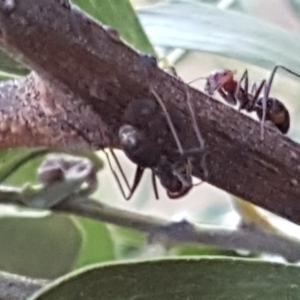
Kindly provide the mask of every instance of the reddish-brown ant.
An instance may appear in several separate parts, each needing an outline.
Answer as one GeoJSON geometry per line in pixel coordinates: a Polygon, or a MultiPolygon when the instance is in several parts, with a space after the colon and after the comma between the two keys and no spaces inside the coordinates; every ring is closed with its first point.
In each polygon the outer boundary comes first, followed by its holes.
{"type": "Polygon", "coordinates": [[[247,69],[243,74],[239,82],[234,79],[234,71],[223,69],[213,71],[206,79],[205,91],[211,96],[217,91],[223,99],[229,104],[234,105],[239,104],[239,110],[244,110],[248,112],[255,112],[262,124],[262,136],[263,134],[263,125],[266,120],[272,123],[284,134],[288,132],[290,124],[290,118],[288,110],[281,101],[275,98],[269,97],[270,90],[272,85],[275,74],[279,68],[297,77],[300,77],[300,75],[283,66],[278,65],[274,67],[268,80],[262,80],[258,87],[254,83],[249,92],[249,82],[247,69]],[[263,94],[261,97],[260,95],[263,90],[263,94]]]}

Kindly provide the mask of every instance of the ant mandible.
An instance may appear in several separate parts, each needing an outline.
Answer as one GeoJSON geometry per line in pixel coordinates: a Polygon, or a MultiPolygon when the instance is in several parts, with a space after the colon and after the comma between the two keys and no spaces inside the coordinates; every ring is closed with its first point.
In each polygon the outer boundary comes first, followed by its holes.
{"type": "Polygon", "coordinates": [[[297,77],[300,77],[300,75],[289,69],[280,65],[274,67],[268,80],[262,80],[258,87],[254,83],[249,92],[249,85],[248,72],[246,69],[238,83],[234,78],[234,71],[223,69],[213,71],[206,79],[205,91],[211,96],[217,91],[220,95],[228,104],[233,105],[239,104],[239,110],[244,110],[248,112],[255,112],[261,122],[261,134],[263,139],[264,131],[264,122],[268,121],[272,123],[284,134],[288,132],[290,125],[290,116],[288,111],[284,104],[279,100],[269,96],[270,90],[276,73],[278,69],[282,69],[291,74],[297,77]],[[263,94],[261,97],[260,95],[263,90],[263,94]]]}

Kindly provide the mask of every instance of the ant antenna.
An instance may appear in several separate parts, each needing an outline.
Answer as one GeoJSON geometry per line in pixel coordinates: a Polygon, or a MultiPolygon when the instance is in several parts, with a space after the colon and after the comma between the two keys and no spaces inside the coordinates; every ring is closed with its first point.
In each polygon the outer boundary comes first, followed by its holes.
{"type": "Polygon", "coordinates": [[[200,146],[200,150],[203,150],[204,148],[204,140],[200,132],[199,127],[197,123],[195,114],[192,103],[190,98],[190,94],[188,90],[187,86],[185,86],[186,93],[186,97],[188,106],[191,116],[192,120],[192,124],[193,128],[198,140],[200,146]]]}
{"type": "MultiPolygon", "coordinates": [[[[196,119],[195,115],[190,98],[190,94],[186,86],[187,103],[191,115],[193,128],[197,137],[200,147],[201,148],[192,149],[191,151],[187,150],[187,151],[188,152],[184,151],[181,143],[178,136],[172,120],[162,100],[153,89],[152,87],[151,89],[151,93],[153,94],[160,105],[166,117],[176,143],[180,153],[182,155],[187,154],[185,153],[190,152],[193,154],[198,151],[198,153],[204,149],[205,145],[204,140],[200,132],[196,119]]],[[[201,165],[203,165],[204,169],[204,175],[206,179],[208,175],[208,173],[205,161],[202,161],[206,159],[206,154],[204,154],[201,160],[201,165]]],[[[191,158],[187,158],[187,163],[191,174],[191,158]]]]}
{"type": "Polygon", "coordinates": [[[261,139],[265,138],[264,137],[264,127],[263,125],[265,121],[266,115],[266,105],[267,101],[270,91],[274,78],[275,75],[278,69],[282,69],[291,74],[299,78],[300,78],[300,74],[297,73],[281,65],[276,65],[273,69],[265,87],[263,97],[262,105],[263,111],[261,123],[261,139]]]}
{"type": "Polygon", "coordinates": [[[195,79],[187,83],[187,84],[191,84],[200,80],[207,80],[207,77],[199,77],[195,79]]]}
{"type": "Polygon", "coordinates": [[[181,143],[179,139],[175,128],[172,120],[162,100],[154,90],[152,87],[150,90],[151,92],[154,96],[161,107],[165,116],[167,120],[173,136],[178,148],[181,155],[184,155],[184,151],[181,143]]]}
{"type": "MultiPolygon", "coordinates": [[[[195,79],[187,83],[187,84],[191,84],[197,81],[202,80],[206,80],[209,78],[207,77],[199,77],[195,79]]],[[[237,70],[230,71],[234,74],[238,73],[237,72],[237,70]]],[[[219,87],[215,90],[217,90],[221,87],[219,87]]]]}

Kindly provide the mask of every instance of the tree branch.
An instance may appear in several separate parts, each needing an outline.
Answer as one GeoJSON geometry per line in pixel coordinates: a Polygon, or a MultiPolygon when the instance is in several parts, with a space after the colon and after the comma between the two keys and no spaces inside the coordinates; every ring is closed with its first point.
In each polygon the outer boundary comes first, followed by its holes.
{"type": "MultiPolygon", "coordinates": [[[[51,146],[61,146],[60,141],[64,140],[63,145],[82,148],[93,146],[100,148],[106,146],[119,147],[117,131],[121,124],[121,118],[124,110],[131,100],[150,97],[149,90],[151,86],[162,98],[166,105],[173,104],[187,113],[186,131],[192,130],[185,101],[188,89],[197,114],[198,123],[208,151],[207,164],[209,172],[207,182],[240,197],[300,224],[300,208],[299,201],[300,195],[299,182],[300,146],[284,137],[272,128],[266,128],[264,142],[260,141],[259,126],[257,122],[210,98],[157,68],[149,59],[137,53],[118,38],[115,30],[105,29],[89,19],[79,11],[65,7],[57,0],[15,0],[15,5],[11,7],[6,6],[9,1],[2,1],[0,5],[0,45],[7,51],[13,54],[41,76],[47,83],[46,91],[55,86],[55,92],[59,89],[63,96],[55,99],[55,107],[62,108],[62,114],[55,114],[60,125],[59,130],[46,132],[58,132],[62,126],[62,120],[77,126],[91,137],[92,143],[86,143],[78,136],[70,140],[52,139],[51,146]],[[80,109],[86,111],[80,119],[80,109]]],[[[193,174],[198,177],[202,176],[200,158],[194,161],[193,174]]],[[[53,110],[48,111],[49,105],[35,102],[44,114],[48,113],[51,118],[53,110]]],[[[0,99],[0,107],[8,102],[14,103],[14,97],[0,99]]],[[[187,135],[186,140],[182,141],[184,145],[192,145],[196,143],[187,135]]],[[[36,121],[31,131],[33,136],[37,133],[36,121]]],[[[50,146],[44,138],[40,143],[50,146]]],[[[33,142],[25,142],[32,146],[33,142]]],[[[12,146],[19,145],[16,141],[12,146]]],[[[9,146],[7,142],[2,145],[9,146]]]]}
{"type": "MultiPolygon", "coordinates": [[[[267,232],[256,226],[243,226],[237,229],[225,229],[220,227],[206,226],[197,226],[192,224],[187,221],[177,222],[170,222],[169,220],[133,212],[112,207],[92,199],[88,199],[73,195],[50,210],[57,213],[65,213],[93,219],[97,221],[110,223],[116,225],[125,227],[154,235],[164,236],[169,242],[195,244],[206,244],[232,250],[240,249],[258,252],[277,254],[282,256],[290,261],[296,261],[300,260],[300,241],[298,241],[283,235],[282,236],[267,232]]],[[[0,187],[0,204],[11,204],[24,206],[24,198],[22,189],[4,187],[0,187]]]]}

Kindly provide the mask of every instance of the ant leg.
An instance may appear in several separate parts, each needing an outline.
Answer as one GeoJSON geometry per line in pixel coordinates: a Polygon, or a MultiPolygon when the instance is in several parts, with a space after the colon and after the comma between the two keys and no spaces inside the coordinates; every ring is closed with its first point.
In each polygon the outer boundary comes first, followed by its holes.
{"type": "MultiPolygon", "coordinates": [[[[130,192],[128,196],[126,196],[123,188],[118,176],[112,166],[109,156],[105,150],[103,150],[107,158],[108,163],[111,171],[114,177],[115,178],[119,188],[120,189],[123,196],[125,200],[130,200],[135,191],[139,184],[141,180],[142,176],[144,172],[144,168],[137,166],[137,168],[135,174],[133,185],[131,188],[129,187],[130,192]]],[[[156,184],[154,188],[155,194],[158,197],[156,184]]]]}
{"type": "Polygon", "coordinates": [[[245,79],[245,85],[243,89],[247,92],[248,92],[248,80],[249,82],[248,72],[246,68],[245,70],[241,77],[239,81],[235,92],[235,96],[237,96],[237,94],[242,85],[242,83],[245,79]]]}
{"type": "Polygon", "coordinates": [[[151,92],[154,96],[161,107],[165,115],[170,128],[175,141],[178,148],[180,154],[183,155],[184,155],[184,151],[181,143],[177,134],[175,127],[171,118],[163,102],[156,92],[151,88],[151,92]]]}
{"type": "Polygon", "coordinates": [[[155,175],[153,171],[152,172],[152,176],[151,174],[152,180],[152,184],[155,195],[156,200],[159,200],[159,196],[157,186],[155,175]]]}
{"type": "Polygon", "coordinates": [[[137,166],[134,179],[133,185],[130,191],[130,194],[126,197],[125,198],[126,200],[130,200],[135,191],[138,186],[140,182],[145,169],[143,167],[137,166]]]}
{"type": "MultiPolygon", "coordinates": [[[[180,154],[185,156],[186,152],[183,149],[182,145],[177,134],[175,127],[171,118],[164,104],[161,99],[152,88],[151,90],[152,94],[153,94],[160,105],[167,119],[169,126],[171,130],[176,143],[180,154]]],[[[186,91],[187,93],[187,99],[189,110],[191,114],[192,120],[192,124],[199,142],[200,147],[200,151],[203,150],[204,146],[204,141],[202,137],[198,126],[196,121],[195,114],[193,110],[192,105],[190,100],[190,96],[188,91],[186,91]]],[[[196,152],[194,148],[192,153],[199,152],[199,151],[198,147],[196,152]]]]}
{"type": "Polygon", "coordinates": [[[256,83],[253,83],[251,90],[251,94],[252,94],[256,93],[257,89],[256,83]]]}
{"type": "Polygon", "coordinates": [[[120,172],[125,183],[128,189],[130,190],[130,186],[126,176],[120,163],[119,160],[116,155],[112,148],[109,148],[110,153],[114,159],[119,171],[120,171],[120,172]]]}
{"type": "Polygon", "coordinates": [[[119,178],[117,174],[113,168],[111,161],[107,152],[103,149],[103,151],[107,159],[109,167],[114,177],[121,192],[123,197],[127,200],[127,197],[126,196],[123,188],[119,178]]]}
{"type": "Polygon", "coordinates": [[[230,97],[230,96],[223,91],[223,89],[219,89],[218,92],[219,94],[225,101],[226,102],[228,103],[232,101],[227,99],[230,97]]]}
{"type": "MultiPolygon", "coordinates": [[[[126,196],[120,180],[117,174],[113,168],[111,161],[107,152],[103,149],[103,151],[107,159],[109,167],[113,175],[122,194],[125,199],[126,199],[126,196]]],[[[125,183],[129,190],[130,190],[130,186],[123,170],[119,162],[119,161],[114,152],[110,147],[109,149],[111,154],[114,159],[121,174],[125,183]]],[[[72,129],[76,131],[89,145],[91,142],[88,138],[84,132],[77,128],[73,125],[67,122],[68,126],[72,129]]]]}
{"type": "MultiPolygon", "coordinates": [[[[127,179],[126,180],[130,192],[128,196],[126,196],[123,188],[119,178],[117,174],[113,168],[108,154],[104,149],[103,151],[105,154],[111,171],[117,183],[119,188],[121,191],[122,195],[126,200],[130,200],[135,191],[139,184],[141,180],[142,176],[144,172],[144,168],[137,166],[137,168],[135,174],[134,181],[132,187],[130,187],[128,182],[127,179]]],[[[155,184],[154,188],[155,194],[158,200],[158,196],[156,184],[155,184]]],[[[115,157],[115,153],[114,153],[111,155],[115,158],[113,159],[118,159],[115,157]]],[[[122,168],[121,169],[119,169],[123,172],[122,168]]],[[[126,179],[124,172],[123,174],[126,179]]],[[[113,150],[111,149],[110,149],[111,151],[113,150]]],[[[117,165],[119,163],[118,161],[117,165]]]]}
{"type": "Polygon", "coordinates": [[[190,98],[190,94],[187,87],[185,86],[186,91],[186,95],[188,107],[191,115],[192,123],[193,128],[198,140],[200,148],[199,147],[200,151],[204,149],[204,140],[200,132],[199,127],[196,120],[195,112],[194,112],[192,103],[190,98]]]}
{"type": "Polygon", "coordinates": [[[239,109],[237,110],[241,111],[242,109],[246,109],[248,102],[248,98],[249,80],[248,71],[246,68],[242,76],[239,81],[234,95],[237,100],[238,98],[239,105],[239,109]],[[244,80],[244,87],[242,87],[242,84],[244,80]]]}
{"type": "MultiPolygon", "coordinates": [[[[253,102],[251,106],[249,107],[248,111],[251,112],[255,110],[255,107],[257,102],[259,98],[259,96],[263,88],[264,88],[264,93],[266,90],[266,80],[263,80],[258,87],[257,89],[256,84],[253,85],[252,90],[252,91],[256,90],[254,95],[253,98],[253,102]]],[[[261,134],[261,140],[263,140],[264,136],[264,126],[266,115],[266,105],[267,101],[266,98],[263,97],[262,104],[262,112],[260,120],[261,130],[260,128],[261,134]]]]}
{"type": "MultiPolygon", "coordinates": [[[[137,166],[134,179],[133,186],[130,188],[129,184],[128,184],[130,192],[128,196],[126,196],[123,188],[119,178],[117,174],[113,168],[109,156],[105,150],[103,150],[107,158],[108,163],[111,171],[114,177],[115,178],[119,188],[120,189],[123,196],[125,200],[130,200],[135,191],[139,184],[141,180],[142,176],[144,172],[144,168],[137,166]]],[[[158,196],[156,184],[154,186],[155,195],[157,198],[158,200],[158,196]]]]}
{"type": "MultiPolygon", "coordinates": [[[[255,91],[255,94],[253,96],[253,101],[252,105],[250,105],[247,111],[250,112],[251,112],[255,111],[255,107],[257,102],[259,98],[259,96],[262,90],[265,86],[266,80],[262,80],[262,81],[258,87],[258,89],[255,83],[253,84],[252,91],[255,91]]],[[[267,112],[263,112],[263,114],[265,113],[267,112]]]]}

